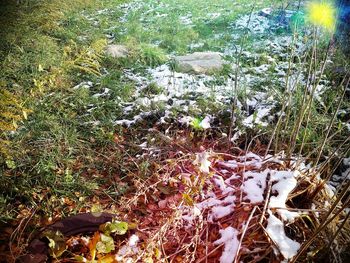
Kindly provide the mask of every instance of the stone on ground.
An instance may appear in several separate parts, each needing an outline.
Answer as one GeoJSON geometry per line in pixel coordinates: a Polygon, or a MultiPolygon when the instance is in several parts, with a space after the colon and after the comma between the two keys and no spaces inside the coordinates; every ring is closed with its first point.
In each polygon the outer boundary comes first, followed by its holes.
{"type": "Polygon", "coordinates": [[[121,45],[111,44],[112,45],[108,45],[106,49],[106,55],[110,56],[114,58],[126,58],[128,56],[129,52],[129,51],[126,46],[121,45]]]}
{"type": "Polygon", "coordinates": [[[178,56],[174,58],[177,64],[177,71],[184,73],[205,74],[209,74],[215,71],[221,70],[226,62],[222,59],[222,54],[218,52],[195,52],[195,53],[182,56],[178,56]]]}

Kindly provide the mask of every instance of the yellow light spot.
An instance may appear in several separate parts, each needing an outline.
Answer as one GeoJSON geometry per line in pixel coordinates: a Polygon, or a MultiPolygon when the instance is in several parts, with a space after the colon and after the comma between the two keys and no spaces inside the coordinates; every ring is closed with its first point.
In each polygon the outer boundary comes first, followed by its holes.
{"type": "Polygon", "coordinates": [[[335,30],[336,20],[336,9],[333,5],[332,3],[322,2],[312,2],[308,4],[307,9],[307,17],[310,23],[314,24],[315,26],[319,26],[324,28],[332,32],[335,30]]]}

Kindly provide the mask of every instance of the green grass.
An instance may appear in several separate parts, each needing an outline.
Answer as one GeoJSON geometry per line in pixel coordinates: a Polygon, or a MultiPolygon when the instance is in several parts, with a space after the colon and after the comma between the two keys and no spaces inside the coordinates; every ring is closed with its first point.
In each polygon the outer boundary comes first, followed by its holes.
{"type": "Polygon", "coordinates": [[[6,221],[16,216],[17,212],[14,208],[20,204],[39,206],[39,211],[51,215],[57,208],[57,202],[53,203],[46,199],[69,197],[79,202],[77,195],[88,196],[100,185],[93,179],[87,179],[81,176],[88,167],[76,168],[79,162],[91,165],[96,158],[96,150],[111,146],[114,130],[111,121],[120,116],[120,107],[115,99],[119,96],[123,98],[129,97],[133,89],[132,83],[121,83],[119,70],[110,75],[100,77],[100,68],[108,63],[102,56],[105,40],[104,27],[96,28],[83,16],[82,12],[95,12],[111,2],[90,0],[88,1],[44,1],[32,1],[27,5],[18,6],[11,1],[2,3],[0,56],[2,69],[0,75],[1,85],[18,97],[23,105],[31,110],[27,120],[18,124],[21,128],[9,137],[12,151],[2,159],[0,166],[1,198],[1,212],[0,221],[6,221]],[[73,90],[72,87],[84,79],[100,83],[88,90],[84,89],[73,90]],[[110,99],[105,103],[103,98],[96,98],[92,96],[107,87],[111,89],[110,99]],[[102,123],[102,128],[92,124],[97,120],[102,123]],[[47,195],[48,190],[49,196],[40,201],[37,196],[47,195]],[[89,114],[88,110],[93,107],[97,108],[89,114]]]}
{"type": "MultiPolygon", "coordinates": [[[[215,0],[210,2],[202,0],[196,1],[192,0],[186,1],[162,1],[162,3],[157,5],[151,4],[153,1],[143,1],[142,8],[129,12],[126,18],[126,22],[122,24],[125,28],[125,32],[120,32],[117,27],[115,33],[122,42],[127,42],[130,37],[135,38],[138,43],[157,44],[168,53],[173,53],[182,54],[190,51],[215,50],[222,50],[233,41],[232,36],[236,31],[228,29],[231,23],[243,14],[247,14],[253,8],[252,4],[242,0],[238,1],[215,0]],[[191,49],[190,44],[202,43],[202,46],[191,49]],[[186,24],[188,20],[192,23],[186,24]],[[218,12],[221,15],[217,16],[218,12]]],[[[258,10],[264,7],[270,7],[272,3],[277,1],[255,1],[253,9],[258,10]]]]}

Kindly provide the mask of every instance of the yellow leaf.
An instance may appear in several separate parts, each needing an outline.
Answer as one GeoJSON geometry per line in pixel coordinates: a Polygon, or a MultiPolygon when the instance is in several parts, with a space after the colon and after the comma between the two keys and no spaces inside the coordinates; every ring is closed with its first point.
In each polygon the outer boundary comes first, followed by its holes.
{"type": "Polygon", "coordinates": [[[12,124],[15,130],[19,127],[18,126],[17,124],[13,119],[13,123],[12,124]]]}
{"type": "Polygon", "coordinates": [[[24,110],[22,111],[24,119],[27,120],[28,116],[26,111],[24,110]]]}
{"type": "Polygon", "coordinates": [[[96,244],[99,242],[100,238],[100,234],[99,232],[95,232],[94,236],[93,236],[88,245],[90,252],[90,254],[92,258],[92,260],[94,260],[96,256],[96,244]]]}
{"type": "Polygon", "coordinates": [[[193,206],[194,203],[193,200],[188,194],[184,193],[183,195],[183,199],[186,204],[190,206],[193,206]]]}
{"type": "Polygon", "coordinates": [[[155,248],[154,251],[154,256],[158,259],[160,259],[161,255],[161,253],[159,249],[157,248],[155,248]]]}
{"type": "Polygon", "coordinates": [[[107,255],[103,257],[98,260],[98,263],[111,263],[115,262],[115,255],[107,255]]]}

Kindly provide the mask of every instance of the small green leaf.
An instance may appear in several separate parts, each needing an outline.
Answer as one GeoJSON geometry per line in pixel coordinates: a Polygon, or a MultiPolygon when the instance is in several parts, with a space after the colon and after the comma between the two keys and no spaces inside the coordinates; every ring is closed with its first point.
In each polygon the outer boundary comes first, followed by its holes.
{"type": "Polygon", "coordinates": [[[115,250],[115,247],[113,238],[107,235],[103,234],[101,234],[101,238],[99,242],[96,244],[96,248],[99,253],[103,253],[105,254],[109,253],[114,250],[115,250]]]}
{"type": "Polygon", "coordinates": [[[52,249],[54,249],[56,244],[54,240],[50,238],[48,238],[49,242],[48,246],[52,249]]]}
{"type": "Polygon", "coordinates": [[[193,206],[194,204],[193,200],[188,194],[184,193],[183,195],[183,199],[186,204],[190,206],[193,206]]]}
{"type": "Polygon", "coordinates": [[[48,230],[43,233],[43,236],[47,238],[49,242],[48,247],[49,245],[50,251],[50,255],[55,257],[57,258],[61,256],[64,252],[66,249],[66,245],[64,235],[59,231],[54,231],[48,230]]]}
{"type": "Polygon", "coordinates": [[[127,232],[128,228],[128,223],[119,221],[111,221],[113,222],[108,222],[100,226],[100,230],[106,234],[107,235],[109,235],[111,233],[115,233],[118,235],[123,235],[127,232]]]}
{"type": "Polygon", "coordinates": [[[91,208],[91,212],[94,213],[101,213],[103,209],[101,205],[99,204],[93,204],[91,208]]]}
{"type": "Polygon", "coordinates": [[[200,130],[202,129],[201,122],[202,120],[199,118],[194,118],[191,123],[191,126],[196,130],[200,130]]]}
{"type": "Polygon", "coordinates": [[[15,169],[16,167],[16,165],[14,161],[10,159],[8,159],[7,161],[6,159],[6,164],[9,169],[15,169]]]}

